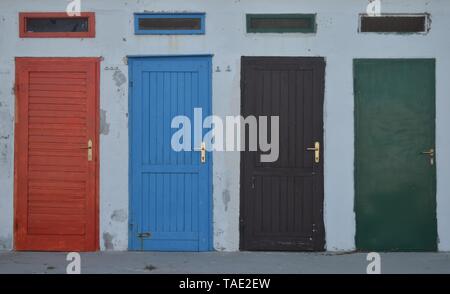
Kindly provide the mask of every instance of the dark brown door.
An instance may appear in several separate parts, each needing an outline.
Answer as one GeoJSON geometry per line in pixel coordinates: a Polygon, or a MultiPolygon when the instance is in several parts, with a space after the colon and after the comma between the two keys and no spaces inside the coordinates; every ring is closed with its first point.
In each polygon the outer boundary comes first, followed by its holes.
{"type": "MultiPolygon", "coordinates": [[[[324,250],[323,197],[323,117],[324,75],[325,62],[323,58],[283,57],[242,57],[242,100],[241,111],[243,116],[279,116],[279,156],[276,162],[260,162],[260,151],[252,152],[246,151],[241,153],[241,250],[266,250],[317,251],[324,250]],[[319,147],[317,152],[313,150],[315,146],[319,147]]],[[[248,127],[245,140],[248,142],[248,127]]],[[[269,131],[269,143],[272,136],[269,131]]]]}

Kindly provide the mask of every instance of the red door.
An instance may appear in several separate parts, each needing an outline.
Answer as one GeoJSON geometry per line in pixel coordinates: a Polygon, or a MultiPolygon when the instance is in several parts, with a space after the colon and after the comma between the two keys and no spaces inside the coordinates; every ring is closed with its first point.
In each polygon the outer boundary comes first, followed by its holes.
{"type": "Polygon", "coordinates": [[[98,134],[99,58],[16,58],[16,102],[15,149],[15,250],[60,251],[93,251],[98,249],[98,134]]]}

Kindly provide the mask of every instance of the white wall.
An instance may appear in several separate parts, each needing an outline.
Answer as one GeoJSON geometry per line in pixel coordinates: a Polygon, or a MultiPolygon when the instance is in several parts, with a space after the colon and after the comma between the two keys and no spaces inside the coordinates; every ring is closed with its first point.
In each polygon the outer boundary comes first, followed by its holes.
{"type": "MultiPolygon", "coordinates": [[[[97,35],[95,39],[18,39],[18,11],[64,11],[67,1],[55,0],[1,0],[0,6],[0,248],[12,248],[13,222],[13,132],[14,102],[12,91],[14,80],[14,56],[103,56],[101,76],[101,108],[106,119],[101,137],[100,164],[100,239],[101,249],[127,250],[128,182],[128,129],[127,125],[128,83],[117,85],[113,70],[105,70],[105,67],[117,66],[121,74],[128,76],[127,67],[123,62],[123,56],[137,54],[195,54],[214,53],[213,66],[221,68],[222,72],[213,74],[213,112],[218,115],[238,115],[240,111],[240,59],[241,55],[266,56],[322,56],[326,58],[325,125],[325,209],[326,241],[328,250],[354,250],[355,221],[353,205],[354,199],[353,164],[354,154],[352,58],[424,57],[437,59],[437,189],[439,250],[450,250],[450,133],[446,130],[450,124],[450,117],[447,111],[450,107],[449,92],[450,44],[448,30],[450,26],[450,2],[446,0],[383,0],[382,12],[400,12],[405,13],[430,12],[432,19],[432,29],[427,35],[401,35],[357,34],[358,14],[365,11],[367,0],[257,0],[82,0],[83,11],[95,11],[97,19],[97,35]],[[133,13],[145,10],[161,12],[206,12],[206,36],[135,36],[133,32],[133,13]],[[316,34],[245,34],[245,13],[317,13],[318,30],[316,34]],[[231,66],[231,72],[225,72],[227,66],[231,66]]],[[[214,153],[214,245],[217,250],[236,251],[239,243],[239,153],[214,153]]]]}

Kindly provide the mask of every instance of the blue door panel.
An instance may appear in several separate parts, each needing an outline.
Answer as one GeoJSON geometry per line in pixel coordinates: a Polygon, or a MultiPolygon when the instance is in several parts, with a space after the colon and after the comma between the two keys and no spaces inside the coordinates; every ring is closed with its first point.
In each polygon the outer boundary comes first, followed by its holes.
{"type": "Polygon", "coordinates": [[[184,115],[190,118],[193,128],[194,108],[202,108],[203,117],[211,115],[211,57],[149,57],[130,59],[130,110],[130,216],[129,249],[134,250],[177,251],[206,251],[212,249],[211,235],[211,176],[212,156],[208,153],[206,163],[200,163],[200,152],[196,151],[175,152],[171,147],[171,137],[176,130],[171,129],[171,120],[178,115],[184,115]]]}

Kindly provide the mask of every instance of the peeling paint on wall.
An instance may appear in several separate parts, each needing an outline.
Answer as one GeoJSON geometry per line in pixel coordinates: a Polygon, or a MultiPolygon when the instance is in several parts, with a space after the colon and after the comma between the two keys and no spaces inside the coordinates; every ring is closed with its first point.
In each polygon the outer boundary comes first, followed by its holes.
{"type": "Polygon", "coordinates": [[[113,75],[113,79],[117,87],[119,87],[123,85],[127,80],[126,76],[124,75],[122,71],[118,70],[116,70],[113,75]]]}
{"type": "MultiPolygon", "coordinates": [[[[228,251],[226,250],[228,249],[219,243],[217,242],[216,241],[214,246],[215,250],[220,251],[228,251]]],[[[213,239],[217,239],[215,238],[219,236],[220,236],[224,234],[224,230],[220,229],[217,229],[215,232],[214,237],[216,237],[213,239]]]]}
{"type": "Polygon", "coordinates": [[[113,214],[111,216],[111,220],[119,222],[125,222],[127,219],[127,214],[125,210],[123,209],[119,209],[121,210],[114,210],[113,214]]]}
{"type": "Polygon", "coordinates": [[[107,232],[104,233],[103,234],[103,238],[105,250],[114,250],[114,246],[113,241],[115,236],[107,232]]]}
{"type": "Polygon", "coordinates": [[[104,135],[108,135],[110,130],[110,125],[106,120],[106,116],[107,112],[105,110],[101,109],[100,112],[100,134],[104,135]]]}
{"type": "Polygon", "coordinates": [[[7,162],[8,150],[8,145],[5,143],[1,144],[0,145],[0,162],[5,163],[7,162]]]}
{"type": "Polygon", "coordinates": [[[12,241],[12,240],[11,236],[6,236],[8,237],[4,237],[0,238],[0,250],[7,250],[11,249],[12,241]]]}
{"type": "Polygon", "coordinates": [[[222,199],[224,204],[225,210],[226,212],[228,209],[228,205],[230,201],[231,197],[230,196],[230,191],[227,189],[225,189],[222,193],[222,199]]]}

